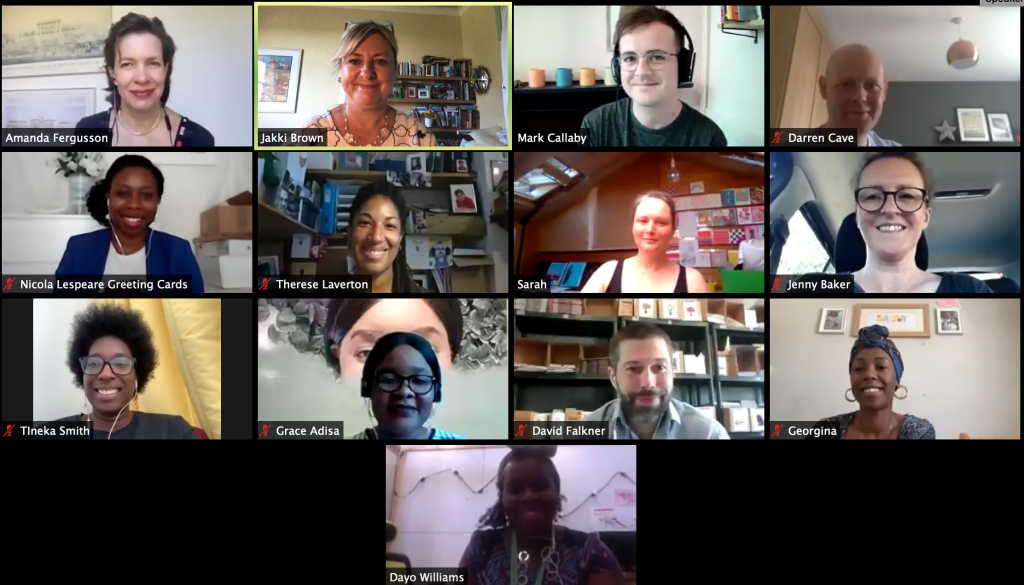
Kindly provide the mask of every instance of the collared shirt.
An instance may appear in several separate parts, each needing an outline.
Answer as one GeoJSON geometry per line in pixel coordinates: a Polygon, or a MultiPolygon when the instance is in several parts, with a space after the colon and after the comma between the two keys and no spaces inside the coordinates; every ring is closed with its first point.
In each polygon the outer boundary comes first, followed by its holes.
{"type": "MultiPolygon", "coordinates": [[[[676,399],[670,399],[669,407],[655,431],[653,439],[730,439],[728,433],[720,423],[705,416],[694,407],[676,399]]],[[[604,421],[609,423],[609,436],[611,440],[639,440],[639,438],[629,425],[622,413],[618,399],[606,403],[600,408],[585,417],[583,421],[604,421]]]]}
{"type": "Polygon", "coordinates": [[[871,147],[886,146],[903,146],[899,143],[894,141],[881,138],[873,131],[869,131],[867,135],[867,146],[871,147]]]}

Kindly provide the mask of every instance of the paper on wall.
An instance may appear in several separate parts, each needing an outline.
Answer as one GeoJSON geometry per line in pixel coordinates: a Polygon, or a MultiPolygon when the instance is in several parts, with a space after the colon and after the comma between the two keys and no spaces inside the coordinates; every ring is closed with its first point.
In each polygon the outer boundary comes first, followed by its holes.
{"type": "Polygon", "coordinates": [[[602,532],[617,531],[636,531],[636,507],[617,506],[608,508],[596,508],[592,509],[592,525],[594,530],[602,532]]]}
{"type": "Polygon", "coordinates": [[[696,211],[683,211],[678,213],[678,222],[679,238],[697,238],[698,222],[698,215],[696,211]]]}

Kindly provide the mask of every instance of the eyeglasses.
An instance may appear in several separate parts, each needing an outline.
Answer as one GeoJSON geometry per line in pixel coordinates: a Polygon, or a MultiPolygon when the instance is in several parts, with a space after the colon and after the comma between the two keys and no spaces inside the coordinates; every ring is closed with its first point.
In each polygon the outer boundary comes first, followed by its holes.
{"type": "Polygon", "coordinates": [[[133,371],[135,364],[135,359],[127,356],[116,356],[108,361],[98,356],[80,357],[80,363],[84,373],[90,375],[95,375],[101,372],[105,364],[110,364],[112,372],[117,375],[127,375],[133,371]]]}
{"type": "Polygon", "coordinates": [[[902,188],[897,191],[885,191],[877,187],[862,187],[855,190],[855,194],[858,206],[866,212],[875,212],[882,209],[888,196],[892,196],[896,205],[901,211],[911,213],[920,209],[928,199],[928,194],[921,188],[902,188]]]}
{"type": "Polygon", "coordinates": [[[392,35],[394,32],[393,23],[385,21],[372,20],[362,19],[346,19],[345,31],[349,25],[354,25],[367,23],[371,23],[387,28],[391,29],[392,35]]]}
{"type": "Polygon", "coordinates": [[[436,379],[431,376],[423,374],[417,374],[410,376],[402,376],[392,372],[385,371],[377,373],[376,378],[377,385],[380,390],[387,393],[393,392],[399,389],[403,384],[407,384],[411,391],[417,395],[423,395],[429,393],[434,387],[436,383],[436,379]]]}
{"type": "MultiPolygon", "coordinates": [[[[669,56],[679,55],[660,51],[651,51],[644,55],[649,69],[656,71],[662,69],[668,61],[669,56]]],[[[633,53],[627,53],[619,57],[620,66],[625,71],[632,72],[637,68],[639,61],[638,56],[633,53]]]]}

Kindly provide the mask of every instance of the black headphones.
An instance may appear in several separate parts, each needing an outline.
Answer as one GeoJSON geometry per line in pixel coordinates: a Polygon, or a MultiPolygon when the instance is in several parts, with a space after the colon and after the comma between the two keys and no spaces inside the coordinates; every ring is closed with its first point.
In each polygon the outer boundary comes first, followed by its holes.
{"type": "MultiPolygon", "coordinates": [[[[678,84],[688,83],[692,81],[695,64],[695,53],[693,43],[686,29],[680,21],[679,25],[682,30],[686,42],[682,42],[684,39],[680,39],[681,47],[677,56],[678,64],[678,84]],[[689,48],[685,47],[688,43],[689,48]]],[[[611,66],[613,78],[618,85],[622,86],[619,58],[619,44],[617,40],[615,46],[611,66]]]]}

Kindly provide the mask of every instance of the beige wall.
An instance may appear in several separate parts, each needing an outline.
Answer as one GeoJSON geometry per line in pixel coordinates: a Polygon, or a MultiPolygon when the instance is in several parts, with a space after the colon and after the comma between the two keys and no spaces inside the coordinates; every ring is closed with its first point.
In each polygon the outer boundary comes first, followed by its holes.
{"type": "MultiPolygon", "coordinates": [[[[879,304],[929,304],[931,338],[893,338],[904,360],[905,371],[901,382],[910,390],[909,398],[895,403],[894,410],[927,419],[933,424],[938,439],[955,439],[963,432],[975,436],[1020,437],[1020,299],[959,299],[964,335],[936,335],[934,299],[895,299],[871,299],[863,302],[879,304]]],[[[857,404],[845,402],[844,391],[851,386],[848,371],[849,353],[855,340],[850,333],[855,301],[840,299],[770,299],[770,389],[769,410],[771,420],[815,420],[857,410],[857,404]],[[846,331],[842,334],[817,334],[822,308],[847,308],[846,331]]]]}
{"type": "MultiPolygon", "coordinates": [[[[504,126],[501,93],[500,35],[497,30],[493,7],[470,7],[460,17],[385,11],[331,7],[301,6],[289,7],[272,6],[258,8],[258,46],[262,47],[303,50],[296,114],[258,114],[258,126],[284,128],[295,127],[307,118],[325,111],[340,103],[341,87],[328,62],[337,51],[346,20],[357,18],[393,22],[398,45],[398,62],[421,63],[424,55],[474,59],[472,64],[486,66],[495,80],[495,88],[477,99],[477,106],[481,111],[481,128],[496,124],[504,126]]],[[[406,112],[412,107],[408,104],[394,104],[395,109],[406,112]]]]}

